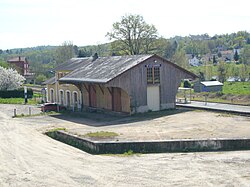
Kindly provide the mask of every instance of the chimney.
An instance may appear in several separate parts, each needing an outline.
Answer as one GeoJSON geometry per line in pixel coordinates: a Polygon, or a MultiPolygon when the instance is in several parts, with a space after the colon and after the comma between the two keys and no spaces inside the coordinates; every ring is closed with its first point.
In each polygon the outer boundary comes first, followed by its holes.
{"type": "Polygon", "coordinates": [[[96,60],[98,58],[98,54],[96,52],[92,57],[92,62],[96,60]]]}

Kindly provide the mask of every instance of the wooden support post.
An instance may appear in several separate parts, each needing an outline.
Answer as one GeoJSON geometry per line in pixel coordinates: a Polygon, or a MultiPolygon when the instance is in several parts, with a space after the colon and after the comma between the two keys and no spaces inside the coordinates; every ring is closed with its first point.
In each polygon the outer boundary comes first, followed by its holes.
{"type": "Polygon", "coordinates": [[[91,85],[92,87],[95,93],[96,93],[96,90],[94,85],[92,83],[91,85]]]}
{"type": "Polygon", "coordinates": [[[102,92],[103,96],[104,95],[104,91],[102,87],[101,88],[100,84],[98,84],[99,87],[102,92]]]}
{"type": "Polygon", "coordinates": [[[84,86],[88,93],[89,93],[89,89],[88,88],[85,84],[84,82],[83,84],[84,86]]]}
{"type": "Polygon", "coordinates": [[[112,90],[109,89],[111,88],[107,87],[108,90],[111,96],[112,96],[112,90]]]}

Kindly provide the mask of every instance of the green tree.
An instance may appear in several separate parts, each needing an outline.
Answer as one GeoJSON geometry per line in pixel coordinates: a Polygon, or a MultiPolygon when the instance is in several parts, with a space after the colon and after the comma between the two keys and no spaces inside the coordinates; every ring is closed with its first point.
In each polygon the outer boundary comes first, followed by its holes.
{"type": "Polygon", "coordinates": [[[111,41],[112,39],[120,41],[120,43],[119,43],[126,52],[127,53],[133,55],[147,53],[152,49],[154,43],[158,36],[157,35],[157,30],[154,25],[150,25],[145,22],[142,16],[138,15],[127,15],[122,17],[120,22],[115,22],[113,25],[112,31],[108,32],[106,36],[108,36],[111,41]]]}
{"type": "Polygon", "coordinates": [[[40,74],[35,78],[36,84],[40,84],[46,80],[47,78],[45,75],[41,74],[40,74]]]}
{"type": "Polygon", "coordinates": [[[213,55],[213,64],[216,65],[217,63],[215,55],[213,55]]]}
{"type": "Polygon", "coordinates": [[[248,66],[245,64],[240,64],[239,67],[239,76],[242,82],[245,82],[248,77],[249,79],[249,72],[250,74],[249,70],[249,66],[248,66]]]}
{"type": "Polygon", "coordinates": [[[239,55],[237,50],[235,50],[234,59],[235,61],[239,61],[239,55]]]}
{"type": "Polygon", "coordinates": [[[76,52],[76,47],[74,47],[73,43],[69,41],[65,41],[62,45],[57,48],[55,52],[55,60],[57,64],[58,64],[62,63],[74,57],[75,55],[76,57],[75,50],[76,52]]]}
{"type": "Polygon", "coordinates": [[[224,83],[226,79],[226,73],[227,75],[226,66],[225,62],[221,61],[220,63],[219,61],[218,68],[218,78],[220,82],[224,83]]]}
{"type": "Polygon", "coordinates": [[[167,41],[165,45],[165,50],[164,57],[171,60],[174,55],[175,54],[178,47],[178,45],[177,41],[172,42],[168,41],[167,41]]]}
{"type": "Polygon", "coordinates": [[[0,66],[6,68],[10,67],[8,66],[10,65],[6,62],[0,59],[0,66]]]}
{"type": "Polygon", "coordinates": [[[250,65],[250,45],[249,44],[245,46],[241,55],[241,61],[243,64],[250,65]]]}
{"type": "Polygon", "coordinates": [[[188,66],[188,60],[186,56],[185,50],[183,49],[178,49],[175,54],[174,54],[172,59],[174,63],[175,63],[180,66],[184,68],[187,68],[188,66]]]}

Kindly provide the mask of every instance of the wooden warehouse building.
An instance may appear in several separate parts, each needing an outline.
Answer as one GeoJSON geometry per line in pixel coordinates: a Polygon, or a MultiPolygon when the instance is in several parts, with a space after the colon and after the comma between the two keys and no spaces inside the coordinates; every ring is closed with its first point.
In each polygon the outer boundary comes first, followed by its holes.
{"type": "Polygon", "coordinates": [[[75,107],[80,110],[84,109],[93,108],[117,112],[132,113],[154,111],[165,109],[175,108],[175,101],[177,91],[182,79],[196,79],[196,75],[186,70],[167,60],[156,55],[134,55],[130,56],[116,56],[89,58],[74,58],[56,68],[56,77],[47,82],[49,101],[56,101],[61,104],[70,107],[75,107]]]}

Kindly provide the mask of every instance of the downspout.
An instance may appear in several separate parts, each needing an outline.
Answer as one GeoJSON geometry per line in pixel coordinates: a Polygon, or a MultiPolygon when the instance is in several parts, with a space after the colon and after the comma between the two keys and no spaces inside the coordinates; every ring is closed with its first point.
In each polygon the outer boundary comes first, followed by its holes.
{"type": "Polygon", "coordinates": [[[58,98],[58,78],[56,72],[55,73],[55,84],[56,94],[56,98],[55,98],[57,105],[57,112],[59,112],[58,98]]]}
{"type": "Polygon", "coordinates": [[[84,96],[83,95],[83,90],[82,89],[83,85],[81,84],[80,83],[80,86],[81,98],[82,96],[81,101],[81,112],[83,112],[83,106],[84,108],[83,100],[84,96]]]}

